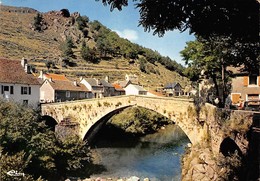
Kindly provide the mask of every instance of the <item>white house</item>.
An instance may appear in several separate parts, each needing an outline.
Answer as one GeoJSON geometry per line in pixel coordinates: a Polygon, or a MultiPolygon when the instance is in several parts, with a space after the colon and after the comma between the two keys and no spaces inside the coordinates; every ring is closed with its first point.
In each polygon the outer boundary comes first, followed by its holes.
{"type": "Polygon", "coordinates": [[[125,94],[128,95],[147,95],[147,91],[142,87],[138,85],[130,84],[124,88],[125,90],[125,94]]]}
{"type": "Polygon", "coordinates": [[[40,84],[37,79],[37,78],[33,76],[30,72],[30,69],[27,63],[26,59],[22,59],[22,61],[10,60],[11,59],[0,58],[0,86],[1,90],[0,93],[0,97],[1,97],[9,101],[12,101],[27,105],[29,105],[35,108],[36,108],[39,103],[40,97],[40,84]]]}
{"type": "Polygon", "coordinates": [[[92,93],[82,84],[78,83],[75,81],[54,80],[50,80],[46,79],[40,88],[40,96],[41,102],[59,102],[84,99],[92,98],[92,93]]]}

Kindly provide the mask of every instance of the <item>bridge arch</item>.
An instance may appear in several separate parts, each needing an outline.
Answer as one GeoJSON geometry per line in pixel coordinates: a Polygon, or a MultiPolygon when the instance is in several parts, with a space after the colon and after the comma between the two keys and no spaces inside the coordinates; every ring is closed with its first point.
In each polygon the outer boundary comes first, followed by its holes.
{"type": "Polygon", "coordinates": [[[59,123],[51,116],[47,115],[43,115],[41,118],[41,120],[45,122],[45,125],[51,129],[53,131],[55,131],[55,126],[59,123]]]}
{"type": "Polygon", "coordinates": [[[94,138],[103,125],[112,117],[117,114],[119,114],[119,113],[127,108],[132,107],[138,107],[143,108],[150,111],[156,112],[156,113],[161,115],[167,118],[172,120],[176,125],[180,127],[180,128],[185,134],[188,138],[190,141],[190,139],[186,132],[180,126],[176,124],[175,120],[171,119],[171,115],[167,116],[162,114],[156,110],[151,109],[146,107],[135,105],[131,105],[129,106],[121,107],[121,108],[113,110],[105,115],[95,122],[95,124],[94,124],[84,132],[83,130],[83,136],[84,134],[83,140],[87,140],[89,143],[93,141],[94,138]]]}
{"type": "Polygon", "coordinates": [[[95,136],[104,124],[113,116],[119,113],[125,109],[133,106],[123,106],[125,107],[121,107],[110,112],[104,115],[96,121],[95,122],[91,127],[84,131],[83,132],[83,136],[84,134],[83,140],[88,140],[86,141],[91,142],[94,138],[95,136]]]}

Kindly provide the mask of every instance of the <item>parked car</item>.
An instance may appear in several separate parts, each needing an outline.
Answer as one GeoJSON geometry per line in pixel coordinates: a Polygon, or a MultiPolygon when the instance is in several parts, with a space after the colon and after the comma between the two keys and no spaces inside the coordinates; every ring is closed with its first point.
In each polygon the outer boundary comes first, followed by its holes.
{"type": "Polygon", "coordinates": [[[252,100],[250,101],[245,101],[244,103],[243,110],[258,111],[260,111],[260,100],[252,100]]]}

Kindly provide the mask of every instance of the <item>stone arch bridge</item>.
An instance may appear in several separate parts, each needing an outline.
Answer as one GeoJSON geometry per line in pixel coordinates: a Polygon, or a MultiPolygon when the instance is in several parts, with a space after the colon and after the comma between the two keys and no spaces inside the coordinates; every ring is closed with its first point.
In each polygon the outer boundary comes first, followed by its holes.
{"type": "MultiPolygon", "coordinates": [[[[248,120],[250,126],[252,121],[252,117],[254,113],[242,111],[228,111],[228,119],[225,118],[225,121],[221,118],[222,110],[218,109],[213,105],[207,104],[200,108],[199,114],[193,100],[189,99],[185,99],[164,97],[132,96],[121,96],[109,97],[94,99],[88,99],[75,101],[55,103],[45,104],[41,105],[42,116],[49,116],[56,120],[57,123],[59,123],[67,118],[70,118],[79,125],[79,130],[77,132],[82,139],[91,140],[99,130],[103,124],[107,122],[109,118],[128,107],[139,106],[156,112],[172,120],[182,129],[189,139],[192,144],[196,144],[202,142],[208,142],[211,146],[213,152],[218,153],[220,149],[220,145],[227,135],[225,130],[229,130],[229,133],[236,129],[236,127],[226,128],[227,122],[229,120],[248,120]]],[[[242,151],[247,149],[247,146],[238,138],[236,142],[242,151]]]]}
{"type": "Polygon", "coordinates": [[[191,143],[195,143],[201,141],[203,135],[204,129],[202,126],[195,121],[195,117],[193,118],[191,117],[194,111],[193,101],[189,99],[184,99],[164,97],[133,96],[118,96],[114,97],[108,97],[96,99],[88,99],[75,101],[56,103],[42,104],[42,116],[49,116],[55,119],[59,123],[68,117],[79,123],[80,127],[79,136],[83,139],[90,139],[107,120],[114,115],[118,113],[124,109],[128,107],[137,106],[145,108],[156,112],[174,121],[185,133],[188,137],[190,139],[191,143]]]}

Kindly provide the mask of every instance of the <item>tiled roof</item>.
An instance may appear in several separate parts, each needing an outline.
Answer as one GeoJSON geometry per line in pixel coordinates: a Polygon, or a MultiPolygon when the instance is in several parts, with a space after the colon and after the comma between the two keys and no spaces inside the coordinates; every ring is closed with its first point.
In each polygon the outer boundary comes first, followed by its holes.
{"type": "Polygon", "coordinates": [[[83,84],[79,83],[78,82],[76,87],[74,84],[74,82],[70,81],[54,80],[51,81],[47,80],[45,81],[49,81],[50,84],[54,90],[58,90],[71,91],[85,91],[85,92],[89,91],[83,84]]]}
{"type": "Polygon", "coordinates": [[[118,84],[122,87],[124,88],[132,82],[129,80],[125,80],[123,81],[118,81],[118,84]]]}
{"type": "Polygon", "coordinates": [[[101,86],[97,84],[99,83],[98,82],[97,79],[93,78],[86,78],[85,80],[92,86],[101,86]]]}
{"type": "Polygon", "coordinates": [[[106,81],[107,80],[101,79],[100,82],[104,87],[108,87],[113,88],[113,85],[106,81]]]}
{"type": "Polygon", "coordinates": [[[113,85],[116,90],[119,91],[125,91],[119,84],[115,83],[113,85]]]}
{"type": "Polygon", "coordinates": [[[154,95],[162,97],[164,96],[162,93],[150,90],[148,92],[154,95]]]}
{"type": "Polygon", "coordinates": [[[3,58],[0,58],[0,82],[3,83],[10,83],[23,84],[38,85],[40,84],[35,77],[31,74],[26,73],[23,68],[20,61],[16,60],[12,60],[3,58]]]}
{"type": "Polygon", "coordinates": [[[49,79],[52,78],[50,79],[54,80],[69,81],[69,80],[65,75],[59,74],[46,73],[44,74],[48,80],[49,79]]]}
{"type": "Polygon", "coordinates": [[[167,89],[171,89],[176,88],[174,87],[180,83],[174,82],[172,83],[168,83],[167,86],[166,84],[164,88],[167,89]]]}
{"type": "Polygon", "coordinates": [[[126,87],[131,86],[138,90],[139,91],[147,92],[144,88],[138,85],[130,84],[126,87]]]}

